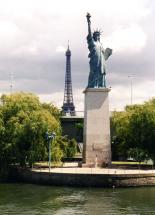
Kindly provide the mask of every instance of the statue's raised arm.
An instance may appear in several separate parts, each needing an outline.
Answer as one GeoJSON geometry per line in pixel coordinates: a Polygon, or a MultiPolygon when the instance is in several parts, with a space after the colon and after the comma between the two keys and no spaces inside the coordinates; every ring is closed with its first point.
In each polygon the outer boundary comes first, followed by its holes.
{"type": "Polygon", "coordinates": [[[86,19],[87,17],[88,27],[88,35],[92,36],[91,27],[91,20],[90,22],[91,15],[88,13],[87,12],[86,19]]]}

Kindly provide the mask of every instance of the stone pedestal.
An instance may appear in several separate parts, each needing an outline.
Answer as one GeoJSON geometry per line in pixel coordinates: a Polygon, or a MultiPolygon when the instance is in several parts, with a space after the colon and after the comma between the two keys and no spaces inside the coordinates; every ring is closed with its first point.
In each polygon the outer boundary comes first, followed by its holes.
{"type": "Polygon", "coordinates": [[[111,154],[110,133],[110,128],[109,109],[108,94],[110,90],[109,88],[88,88],[84,91],[85,95],[85,100],[84,121],[84,139],[83,158],[83,162],[82,166],[94,167],[99,166],[105,166],[111,163],[111,154]]]}

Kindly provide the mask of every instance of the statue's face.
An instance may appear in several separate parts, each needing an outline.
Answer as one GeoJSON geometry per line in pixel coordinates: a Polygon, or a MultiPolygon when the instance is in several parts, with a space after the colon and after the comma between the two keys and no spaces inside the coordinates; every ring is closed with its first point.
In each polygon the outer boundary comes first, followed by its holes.
{"type": "Polygon", "coordinates": [[[93,36],[95,41],[100,41],[100,36],[99,35],[95,35],[93,36]]]}

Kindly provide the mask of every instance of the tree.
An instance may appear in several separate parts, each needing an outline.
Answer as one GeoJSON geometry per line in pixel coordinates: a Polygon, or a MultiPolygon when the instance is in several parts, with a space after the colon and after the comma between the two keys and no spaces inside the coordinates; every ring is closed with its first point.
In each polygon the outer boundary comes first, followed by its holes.
{"type": "Polygon", "coordinates": [[[61,160],[66,158],[70,158],[74,157],[77,151],[77,142],[73,139],[70,140],[66,137],[68,136],[63,136],[60,135],[56,136],[56,137],[52,143],[51,151],[52,153],[51,159],[54,161],[61,161],[61,160]]]}
{"type": "Polygon", "coordinates": [[[113,160],[122,159],[120,160],[126,159],[128,155],[127,154],[127,150],[129,143],[128,144],[130,134],[129,125],[130,118],[130,114],[129,113],[124,111],[120,112],[116,112],[116,111],[112,113],[111,122],[111,133],[112,141],[111,139],[112,145],[112,158],[113,160]]]}
{"type": "Polygon", "coordinates": [[[5,142],[4,142],[3,138],[5,131],[4,123],[3,120],[2,109],[0,106],[0,170],[5,167],[7,163],[6,160],[5,152],[6,150],[5,142]]]}
{"type": "Polygon", "coordinates": [[[46,159],[48,151],[47,144],[45,140],[45,135],[46,131],[50,130],[51,131],[55,131],[57,135],[60,135],[61,130],[60,125],[58,118],[49,111],[48,108],[44,108],[45,106],[40,103],[38,97],[32,94],[28,93],[17,93],[10,95],[2,95],[1,100],[2,106],[1,104],[0,127],[0,133],[1,137],[0,144],[0,152],[1,162],[6,162],[7,164],[14,163],[18,163],[22,166],[25,166],[28,162],[30,166],[36,161],[46,159]]]}
{"type": "Polygon", "coordinates": [[[141,105],[137,105],[127,106],[125,110],[126,111],[118,112],[114,112],[112,115],[112,120],[111,118],[112,126],[112,148],[114,152],[114,156],[118,158],[123,156],[123,158],[127,158],[128,157],[128,153],[127,153],[129,149],[138,149],[139,151],[143,151],[151,158],[155,161],[155,141],[154,143],[155,137],[155,99],[153,99],[141,105]]]}
{"type": "Polygon", "coordinates": [[[74,156],[76,152],[76,144],[74,140],[70,140],[66,137],[61,136],[61,129],[59,117],[60,117],[60,112],[54,105],[50,104],[41,104],[38,98],[34,94],[28,93],[15,93],[11,95],[2,95],[0,99],[1,100],[0,111],[0,168],[5,167],[10,164],[18,164],[22,167],[26,166],[27,164],[31,167],[35,161],[42,161],[48,159],[48,143],[45,137],[47,131],[56,133],[56,138],[52,143],[51,152],[53,161],[59,161],[68,156],[74,156]]]}
{"type": "Polygon", "coordinates": [[[155,141],[154,143],[155,137],[155,105],[153,109],[152,104],[151,106],[149,102],[142,105],[135,109],[130,120],[130,129],[131,135],[132,133],[131,140],[132,142],[131,147],[137,147],[147,152],[152,159],[155,160],[155,141]]]}
{"type": "Polygon", "coordinates": [[[146,151],[139,148],[130,148],[128,151],[128,156],[132,158],[136,161],[140,163],[143,161],[148,159],[148,156],[146,151]]]}
{"type": "Polygon", "coordinates": [[[75,126],[77,130],[77,141],[79,142],[83,142],[83,135],[84,123],[83,122],[79,122],[75,124],[75,126]]]}
{"type": "Polygon", "coordinates": [[[43,109],[44,109],[48,110],[51,114],[53,116],[59,121],[61,115],[61,111],[51,103],[43,103],[42,105],[43,109]]]}
{"type": "Polygon", "coordinates": [[[76,143],[75,139],[71,139],[71,141],[70,139],[67,145],[67,156],[66,157],[70,158],[74,157],[77,151],[77,141],[76,143]]]}

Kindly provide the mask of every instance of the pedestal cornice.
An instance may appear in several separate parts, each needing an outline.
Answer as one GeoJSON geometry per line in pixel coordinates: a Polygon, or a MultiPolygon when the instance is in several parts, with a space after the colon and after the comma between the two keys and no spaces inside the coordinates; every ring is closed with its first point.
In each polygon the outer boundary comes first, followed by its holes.
{"type": "Polygon", "coordinates": [[[83,92],[83,93],[90,92],[110,92],[111,90],[111,88],[86,88],[83,92]]]}

